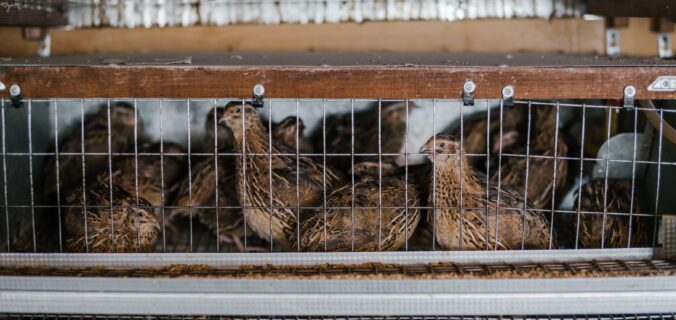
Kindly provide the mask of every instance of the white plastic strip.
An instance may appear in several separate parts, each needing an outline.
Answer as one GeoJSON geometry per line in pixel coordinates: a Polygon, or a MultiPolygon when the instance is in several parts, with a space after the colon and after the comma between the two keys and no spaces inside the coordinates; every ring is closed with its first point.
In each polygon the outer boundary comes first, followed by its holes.
{"type": "Polygon", "coordinates": [[[676,277],[571,279],[468,280],[434,281],[427,280],[405,281],[370,280],[253,280],[117,279],[2,277],[0,283],[4,287],[0,292],[0,312],[11,313],[125,314],[206,315],[336,315],[449,315],[472,314],[486,315],[509,314],[572,314],[647,313],[663,313],[676,311],[676,277]]]}

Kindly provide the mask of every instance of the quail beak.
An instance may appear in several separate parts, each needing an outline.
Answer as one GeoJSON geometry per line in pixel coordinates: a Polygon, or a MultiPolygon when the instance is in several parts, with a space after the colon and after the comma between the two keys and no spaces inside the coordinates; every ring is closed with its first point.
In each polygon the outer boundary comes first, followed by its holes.
{"type": "Polygon", "coordinates": [[[424,154],[433,154],[434,152],[434,148],[431,147],[426,145],[424,145],[420,148],[419,153],[424,154]]]}
{"type": "Polygon", "coordinates": [[[226,121],[235,118],[229,115],[225,115],[219,119],[218,124],[226,124],[226,121]]]}

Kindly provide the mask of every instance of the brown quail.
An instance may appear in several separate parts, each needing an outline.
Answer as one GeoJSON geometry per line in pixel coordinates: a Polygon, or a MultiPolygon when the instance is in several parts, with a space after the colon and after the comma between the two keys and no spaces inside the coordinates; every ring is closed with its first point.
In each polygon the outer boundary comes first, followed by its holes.
{"type": "MultiPolygon", "coordinates": [[[[631,192],[631,181],[625,180],[609,180],[606,195],[605,207],[606,216],[604,225],[604,199],[605,181],[601,179],[591,181],[583,185],[580,195],[580,207],[578,248],[612,248],[643,247],[650,246],[650,229],[652,225],[652,217],[639,216],[633,215],[632,220],[631,245],[629,245],[629,219],[631,192]],[[615,215],[619,213],[624,215],[615,215]]],[[[570,237],[574,243],[577,230],[577,213],[573,217],[574,222],[570,231],[570,237]]],[[[641,212],[638,198],[634,193],[633,214],[637,214],[641,212]]]]}
{"type": "MultiPolygon", "coordinates": [[[[334,169],[324,166],[313,158],[300,156],[298,163],[295,156],[284,156],[278,154],[294,152],[291,148],[275,141],[269,147],[269,136],[262,123],[258,111],[250,105],[239,102],[231,102],[226,107],[225,114],[219,121],[233,131],[235,152],[246,156],[237,156],[235,160],[236,188],[240,204],[245,207],[244,211],[249,226],[261,237],[269,241],[274,238],[274,245],[289,249],[291,243],[296,236],[297,221],[303,217],[297,213],[297,207],[316,207],[321,204],[325,188],[331,190],[344,183],[343,178],[334,169]],[[300,197],[295,196],[297,188],[300,197]]],[[[314,210],[301,210],[302,214],[311,214],[314,210]]]]}
{"type": "Polygon", "coordinates": [[[295,152],[296,148],[296,139],[298,138],[299,149],[297,150],[301,153],[313,153],[313,148],[311,143],[304,135],[305,125],[300,117],[290,116],[273,126],[272,136],[273,140],[277,141],[291,147],[295,152]]]}
{"type": "Polygon", "coordinates": [[[83,199],[83,193],[80,187],[73,189],[67,194],[65,199],[68,206],[64,214],[64,228],[66,232],[66,244],[69,252],[147,252],[153,250],[158,239],[159,225],[151,208],[152,204],[141,197],[137,206],[136,197],[117,185],[110,186],[105,183],[93,183],[85,190],[86,202],[83,199]],[[85,202],[86,204],[86,220],[84,212],[85,202]],[[110,198],[111,191],[113,200],[111,204],[110,198]]]}
{"type": "Polygon", "coordinates": [[[485,181],[470,166],[465,155],[460,156],[461,147],[458,140],[446,134],[438,134],[435,141],[432,137],[419,151],[428,155],[428,159],[435,164],[433,182],[430,186],[428,206],[435,206],[434,210],[428,210],[428,222],[434,227],[436,241],[442,248],[456,250],[509,249],[518,249],[522,247],[532,249],[544,249],[550,247],[550,234],[554,236],[551,242],[552,247],[556,247],[555,233],[551,232],[545,216],[523,203],[523,196],[506,185],[499,191],[492,185],[487,196],[485,181]]]}

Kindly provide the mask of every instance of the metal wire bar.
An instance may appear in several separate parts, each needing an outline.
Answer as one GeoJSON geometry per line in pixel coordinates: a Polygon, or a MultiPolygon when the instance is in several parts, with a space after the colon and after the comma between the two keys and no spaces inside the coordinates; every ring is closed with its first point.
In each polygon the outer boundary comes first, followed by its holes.
{"type": "Polygon", "coordinates": [[[84,103],[84,99],[80,99],[80,115],[81,121],[80,126],[81,140],[81,144],[82,178],[82,193],[83,207],[82,205],[83,212],[85,248],[85,252],[89,252],[88,222],[87,221],[87,208],[86,185],[86,175],[85,152],[85,122],[84,103]]]}
{"type": "Polygon", "coordinates": [[[579,182],[577,203],[576,226],[575,244],[574,245],[575,249],[579,249],[579,240],[581,217],[581,194],[583,185],[584,157],[584,149],[586,118],[586,109],[583,104],[582,113],[581,138],[580,149],[580,159],[579,182]]]}
{"type": "MultiPolygon", "coordinates": [[[[162,222],[162,252],[166,252],[166,228],[165,205],[165,194],[164,159],[165,152],[164,151],[164,109],[163,100],[159,100],[159,109],[160,124],[159,128],[160,134],[160,172],[161,194],[161,204],[160,210],[162,222]]],[[[218,209],[218,202],[215,203],[218,209]]],[[[217,171],[217,165],[216,168],[217,171]]]]}
{"type": "MultiPolygon", "coordinates": [[[[300,162],[298,136],[298,129],[296,132],[297,140],[297,145],[295,157],[296,161],[296,221],[297,243],[297,251],[299,252],[301,251],[300,230],[301,221],[300,220],[301,209],[300,198],[300,184],[298,183],[300,180],[300,162]]],[[[296,103],[295,108],[296,118],[300,117],[299,112],[299,99],[296,99],[296,103]]],[[[324,153],[326,153],[326,149],[323,149],[324,153]]],[[[323,136],[325,136],[325,132],[323,132],[323,136]]]]}
{"type": "MultiPolygon", "coordinates": [[[[464,179],[460,179],[460,184],[459,210],[460,215],[459,232],[459,245],[458,250],[463,250],[463,243],[464,209],[464,179]]],[[[464,107],[462,104],[460,107],[460,164],[460,172],[461,176],[464,176],[464,113],[464,107]]]]}
{"type": "MultiPolygon", "coordinates": [[[[273,190],[272,167],[272,151],[273,147],[272,142],[272,119],[273,115],[272,106],[272,100],[270,100],[268,104],[268,110],[269,114],[268,121],[268,170],[269,196],[269,227],[270,247],[270,251],[273,252],[274,251],[273,242],[274,244],[273,233],[273,190]]],[[[295,146],[298,147],[298,144],[295,146]]],[[[298,152],[298,150],[295,151],[298,152]]],[[[298,181],[295,182],[298,183],[298,181]]]]}
{"type": "Polygon", "coordinates": [[[551,210],[550,221],[549,244],[549,249],[552,249],[554,242],[554,214],[556,207],[556,197],[557,175],[557,162],[559,130],[559,122],[560,106],[557,101],[556,107],[554,140],[553,161],[553,175],[551,195],[551,210]]]}
{"type": "MultiPolygon", "coordinates": [[[[606,149],[605,156],[606,160],[605,164],[604,185],[603,206],[604,212],[602,220],[601,239],[601,243],[600,245],[603,249],[605,245],[605,227],[607,219],[607,204],[608,182],[609,168],[609,164],[608,160],[610,151],[610,145],[609,143],[606,149]]],[[[612,114],[611,110],[607,110],[608,117],[607,126],[607,140],[609,140],[611,136],[611,126],[612,114]]]]}
{"type": "MultiPolygon", "coordinates": [[[[322,159],[322,187],[324,206],[324,251],[328,251],[327,248],[328,235],[326,232],[327,217],[326,208],[326,100],[322,100],[322,150],[324,150],[324,156],[322,159]]],[[[296,140],[296,153],[300,148],[300,146],[296,140]]],[[[298,117],[296,117],[296,124],[298,124],[298,117]]],[[[298,136],[298,131],[296,127],[296,136],[298,136]]],[[[300,181],[296,181],[297,184],[300,181]]]]}
{"type": "Polygon", "coordinates": [[[187,134],[187,149],[188,153],[187,157],[188,177],[188,191],[189,203],[188,207],[189,225],[190,234],[189,235],[189,249],[192,253],[193,249],[193,215],[192,208],[193,204],[192,189],[192,176],[191,135],[191,98],[186,101],[186,112],[187,134]]]}
{"type": "MultiPolygon", "coordinates": [[[[213,109],[214,114],[213,118],[214,140],[214,173],[215,189],[214,191],[215,203],[216,237],[216,251],[220,253],[220,223],[219,218],[220,214],[219,203],[219,179],[219,172],[218,151],[219,147],[218,140],[218,116],[217,101],[215,98],[213,101],[213,109]]],[[[164,191],[164,186],[162,188],[164,191]]]]}
{"type": "MultiPolygon", "coordinates": [[[[106,106],[107,116],[107,128],[106,128],[108,148],[108,180],[109,202],[110,206],[109,210],[111,229],[111,247],[114,253],[116,245],[115,236],[114,215],[113,206],[114,202],[113,195],[113,173],[112,166],[113,168],[112,155],[112,148],[111,125],[111,107],[110,100],[107,100],[106,106]]],[[[59,174],[57,168],[57,177],[59,174]]],[[[56,134],[58,136],[58,130],[56,134]]],[[[57,160],[58,162],[58,155],[57,160]]]]}
{"type": "Polygon", "coordinates": [[[378,228],[378,251],[382,251],[381,245],[382,239],[382,100],[378,100],[378,105],[378,165],[378,228]]]}
{"type": "Polygon", "coordinates": [[[633,142],[632,159],[632,173],[631,184],[630,201],[629,212],[628,231],[628,235],[627,248],[631,247],[632,235],[633,220],[634,202],[635,188],[636,168],[637,146],[637,139],[638,134],[637,130],[638,124],[638,110],[634,110],[633,142]]]}
{"type": "Polygon", "coordinates": [[[1,100],[2,106],[1,110],[2,124],[2,153],[3,175],[3,191],[4,195],[5,215],[6,238],[7,248],[7,252],[11,252],[9,213],[7,174],[6,159],[6,136],[5,109],[5,100],[3,97],[1,100]]]}
{"type": "MultiPolygon", "coordinates": [[[[498,168],[497,195],[495,213],[496,214],[495,221],[495,237],[494,250],[498,250],[499,228],[499,215],[501,203],[501,191],[502,157],[502,151],[503,129],[503,123],[504,101],[505,100],[501,99],[499,109],[499,129],[498,152],[498,168]]],[[[487,204],[489,200],[489,195],[490,192],[489,186],[487,189],[487,204]]],[[[491,222],[487,220],[486,226],[488,230],[491,222]]],[[[487,128],[491,128],[488,125],[487,128]]],[[[488,136],[490,139],[490,134],[488,136]]]]}
{"type": "MultiPolygon", "coordinates": [[[[355,177],[354,170],[350,171],[351,179],[351,251],[355,250],[355,193],[355,177]]],[[[354,99],[350,100],[351,110],[350,117],[351,127],[350,131],[351,145],[351,155],[350,159],[351,161],[351,167],[354,168],[355,162],[355,146],[354,111],[354,99]]],[[[325,148],[323,151],[326,152],[325,148]]]]}
{"type": "Polygon", "coordinates": [[[404,250],[408,252],[409,242],[409,210],[408,183],[409,179],[408,160],[408,147],[409,125],[409,101],[407,98],[405,101],[405,124],[404,147],[404,191],[405,219],[405,229],[404,227],[405,239],[404,250]]]}
{"type": "MultiPolygon", "coordinates": [[[[490,224],[490,219],[489,215],[490,207],[490,164],[491,136],[490,132],[491,122],[491,108],[487,108],[486,125],[486,170],[486,190],[485,194],[486,198],[485,215],[486,222],[485,235],[486,250],[490,250],[490,228],[488,227],[490,224]]],[[[498,221],[496,216],[496,226],[498,221]]],[[[497,244],[497,238],[496,241],[497,244]]]]}
{"type": "Polygon", "coordinates": [[[437,174],[436,163],[437,159],[436,146],[436,136],[437,132],[436,127],[436,106],[437,100],[433,98],[432,131],[432,139],[433,141],[432,156],[434,160],[430,162],[432,162],[432,208],[433,212],[432,217],[432,251],[436,251],[436,224],[438,217],[436,201],[436,178],[437,174]]]}
{"type": "Polygon", "coordinates": [[[36,232],[35,207],[35,203],[33,171],[33,157],[32,152],[33,148],[32,135],[32,100],[29,99],[28,106],[28,142],[29,158],[28,156],[29,164],[29,176],[30,198],[30,203],[31,205],[30,209],[31,215],[32,235],[33,245],[33,251],[37,253],[37,237],[36,232]]]}
{"type": "MultiPolygon", "coordinates": [[[[59,252],[63,252],[63,239],[61,203],[60,176],[59,156],[58,153],[59,149],[58,120],[58,101],[54,100],[54,131],[55,159],[55,179],[56,177],[57,215],[58,220],[57,224],[59,241],[59,252]]],[[[111,210],[111,221],[112,219],[112,208],[111,210]]],[[[112,165],[109,161],[109,165],[112,166],[112,165]]],[[[4,129],[4,123],[3,125],[3,131],[4,129]]],[[[5,205],[9,205],[6,202],[5,205]]]]}
{"type": "MultiPolygon", "coordinates": [[[[137,101],[138,100],[134,99],[134,146],[134,177],[136,201],[136,210],[139,211],[140,209],[140,200],[138,178],[138,108],[137,101]]],[[[137,251],[140,252],[141,250],[140,223],[138,213],[135,216],[136,229],[137,245],[137,251]]]]}
{"type": "MultiPolygon", "coordinates": [[[[653,226],[653,247],[657,246],[657,230],[658,220],[659,198],[661,178],[661,166],[663,143],[663,122],[660,122],[659,130],[658,145],[658,153],[657,176],[656,187],[655,206],[653,226]]],[[[662,107],[660,110],[660,116],[663,120],[663,114],[664,110],[662,107]]]]}
{"type": "MultiPolygon", "coordinates": [[[[241,113],[242,127],[242,152],[241,156],[242,170],[242,177],[241,181],[242,185],[242,193],[245,195],[247,194],[247,188],[246,169],[247,165],[246,158],[248,151],[246,140],[246,113],[244,108],[245,106],[245,100],[241,99],[240,101],[243,109],[241,113]]],[[[242,211],[244,219],[243,218],[244,226],[243,224],[244,234],[244,251],[247,252],[247,212],[246,197],[240,195],[242,211]]],[[[300,244],[300,241],[297,242],[300,244]]]]}
{"type": "Polygon", "coordinates": [[[526,144],[526,168],[525,173],[524,188],[523,211],[521,229],[521,250],[525,249],[526,222],[526,211],[528,208],[528,186],[529,182],[530,156],[530,147],[532,119],[532,106],[530,100],[528,103],[527,129],[526,144]]]}

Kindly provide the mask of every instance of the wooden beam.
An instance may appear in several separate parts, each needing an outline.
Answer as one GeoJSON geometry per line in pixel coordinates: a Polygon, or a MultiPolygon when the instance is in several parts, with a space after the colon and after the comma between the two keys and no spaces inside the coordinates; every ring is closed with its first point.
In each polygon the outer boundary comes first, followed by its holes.
{"type": "Polygon", "coordinates": [[[676,99],[676,92],[647,92],[647,87],[659,76],[676,74],[676,68],[669,66],[652,66],[630,67],[607,66],[549,67],[545,66],[523,67],[500,67],[486,66],[470,67],[416,66],[412,67],[394,66],[348,66],[330,67],[286,66],[43,66],[0,66],[0,81],[6,84],[20,84],[24,98],[246,98],[251,96],[252,87],[259,82],[265,85],[267,98],[325,98],[329,99],[362,98],[460,99],[462,85],[469,78],[477,84],[476,98],[500,98],[501,89],[508,84],[514,85],[517,99],[621,99],[625,85],[634,85],[637,89],[637,99],[676,99]]]}

